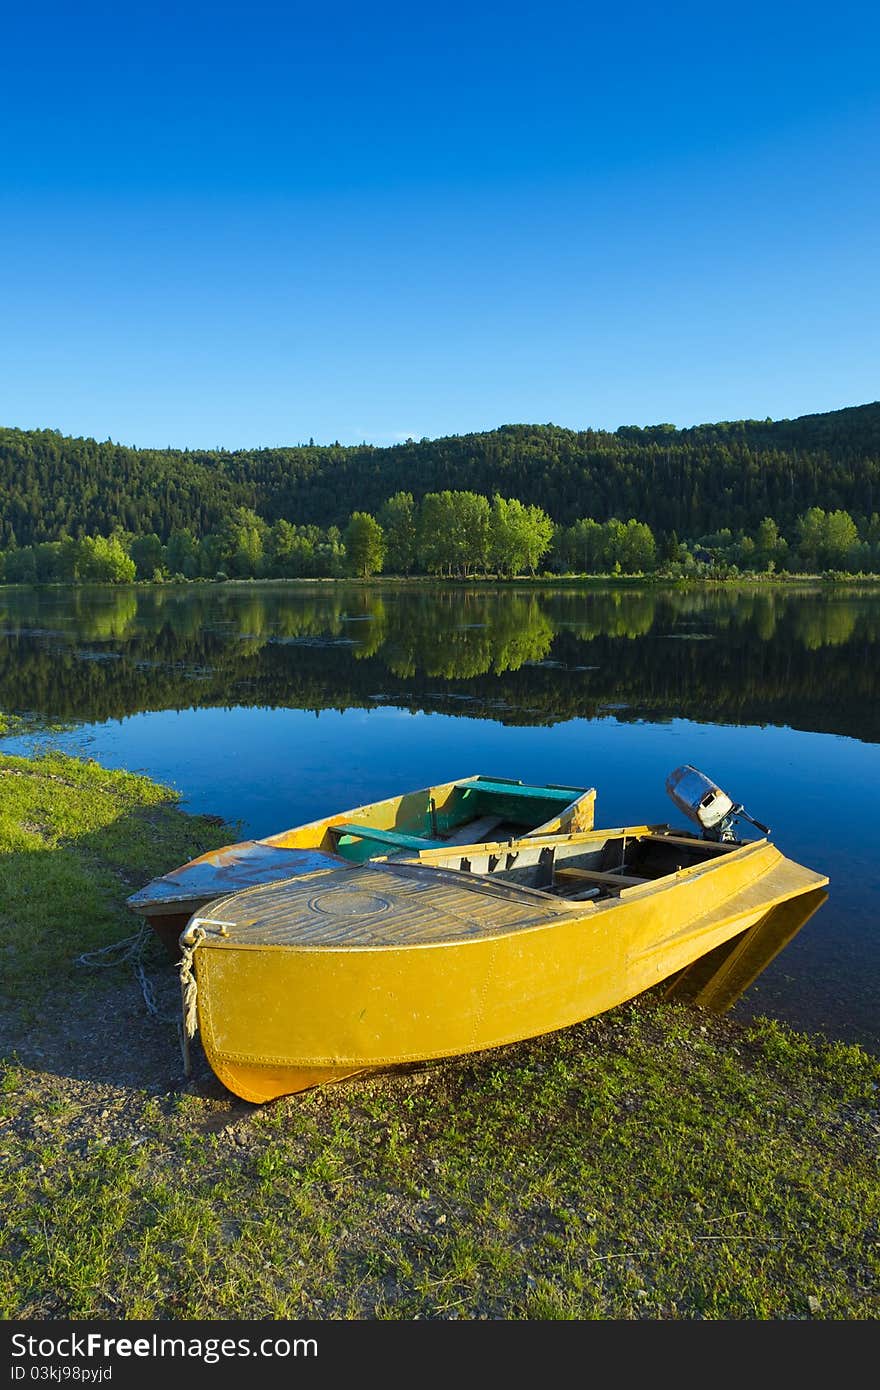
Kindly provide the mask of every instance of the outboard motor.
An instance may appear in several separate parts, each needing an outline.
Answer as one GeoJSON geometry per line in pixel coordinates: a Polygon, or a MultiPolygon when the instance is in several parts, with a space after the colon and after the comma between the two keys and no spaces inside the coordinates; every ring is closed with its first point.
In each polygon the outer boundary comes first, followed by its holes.
{"type": "Polygon", "coordinates": [[[706,840],[737,842],[739,837],[735,834],[734,823],[739,818],[747,820],[764,834],[770,834],[770,828],[750,816],[741,804],[734,803],[728,795],[694,766],[687,764],[677,767],[666,779],[666,790],[677,807],[691,820],[697,824],[706,840]]]}

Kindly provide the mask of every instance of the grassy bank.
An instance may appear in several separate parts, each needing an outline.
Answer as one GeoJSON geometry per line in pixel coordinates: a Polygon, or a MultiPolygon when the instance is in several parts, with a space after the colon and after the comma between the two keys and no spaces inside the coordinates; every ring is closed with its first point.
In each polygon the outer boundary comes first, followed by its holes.
{"type": "Polygon", "coordinates": [[[651,997],[550,1037],[461,1060],[354,1080],[256,1108],[228,1096],[201,1063],[190,1083],[183,1080],[176,1041],[176,973],[151,940],[142,961],[159,1016],[150,1013],[129,964],[87,969],[76,958],[133,932],[124,897],[151,876],[234,832],[181,811],[167,791],[141,778],[52,754],[35,760],[0,757],[0,952],[4,1011],[0,1032],[0,1315],[8,1319],[78,1317],[500,1318],[505,1319],[875,1318],[878,1314],[878,1060],[858,1048],[795,1033],[766,1020],[747,1027],[651,997]]]}

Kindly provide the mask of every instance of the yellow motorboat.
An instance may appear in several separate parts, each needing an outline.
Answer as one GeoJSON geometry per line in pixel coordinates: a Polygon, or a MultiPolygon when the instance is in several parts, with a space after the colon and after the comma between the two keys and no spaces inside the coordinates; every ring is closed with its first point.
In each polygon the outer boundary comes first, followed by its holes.
{"type": "Polygon", "coordinates": [[[706,807],[691,806],[702,833],[649,824],[423,850],[409,858],[334,863],[285,881],[258,886],[214,902],[193,918],[182,937],[186,1032],[199,1028],[206,1057],[217,1076],[234,1093],[256,1103],[371,1069],[471,1053],[558,1030],[610,1009],[662,981],[674,981],[699,960],[767,921],[784,904],[808,897],[812,911],[828,878],[788,859],[766,838],[739,840],[732,828],[733,802],[695,786],[706,807]]]}
{"type": "Polygon", "coordinates": [[[243,841],[210,851],[153,880],[128,898],[128,907],[146,919],[174,958],[179,954],[178,938],[192,915],[216,898],[251,887],[309,874],[333,862],[327,855],[353,862],[375,857],[417,853],[423,848],[446,848],[492,838],[519,838],[531,834],[564,833],[588,829],[594,822],[595,788],[534,784],[477,774],[359,806],[262,838],[243,841]]]}

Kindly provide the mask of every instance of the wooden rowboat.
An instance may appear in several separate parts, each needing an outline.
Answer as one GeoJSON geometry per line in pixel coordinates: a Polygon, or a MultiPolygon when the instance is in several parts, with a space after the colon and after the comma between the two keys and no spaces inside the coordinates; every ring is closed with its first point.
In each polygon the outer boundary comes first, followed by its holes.
{"type": "Polygon", "coordinates": [[[261,884],[311,874],[341,859],[349,862],[472,843],[491,838],[519,838],[531,834],[578,832],[593,826],[596,789],[549,784],[533,785],[507,779],[473,775],[336,813],[262,839],[247,840],[211,851],[154,880],[128,898],[128,906],[148,921],[173,957],[179,956],[179,937],[192,915],[218,897],[261,884]]]}
{"type": "Polygon", "coordinates": [[[333,863],[287,881],[251,888],[212,903],[184,932],[185,1013],[191,1034],[197,1023],[209,1065],[230,1091],[255,1103],[371,1069],[471,1053],[555,1031],[605,1011],[663,981],[681,980],[692,964],[759,927],[783,906],[802,898],[815,905],[827,878],[784,857],[768,840],[718,842],[664,826],[638,826],[421,850],[416,858],[333,863]]]}

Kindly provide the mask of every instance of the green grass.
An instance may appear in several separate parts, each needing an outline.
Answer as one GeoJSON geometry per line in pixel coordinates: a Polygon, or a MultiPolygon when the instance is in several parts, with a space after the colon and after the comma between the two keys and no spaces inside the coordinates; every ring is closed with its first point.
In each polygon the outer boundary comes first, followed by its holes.
{"type": "MultiPolygon", "coordinates": [[[[878,1315],[878,1089],[880,1062],[862,1049],[792,1031],[768,1019],[746,1026],[651,996],[548,1038],[441,1064],[364,1077],[259,1107],[177,1082],[156,1085],[146,1064],[137,1080],[90,1080],[75,1047],[53,1052],[53,1040],[73,994],[86,1028],[102,1019],[103,1036],[124,1060],[130,1044],[107,977],[127,981],[126,968],[89,975],[71,964],[76,954],[131,932],[123,900],[132,886],[231,832],[184,815],[167,792],[140,778],[54,755],[36,760],[0,759],[0,877],[6,986],[19,1010],[6,1025],[7,1055],[0,1073],[0,1312],[3,1318],[664,1319],[875,1319],[878,1315]],[[44,1061],[25,1060],[44,1036],[44,1061]]],[[[161,1047],[174,1048],[168,1025],[145,1020],[161,1047]]],[[[148,964],[155,979],[174,970],[157,955],[148,964]]]]}
{"type": "Polygon", "coordinates": [[[154,875],[203,851],[228,841],[232,828],[219,828],[204,818],[186,816],[178,809],[176,793],[143,777],[52,752],[34,759],[0,756],[0,954],[3,965],[0,993],[5,1008],[40,1003],[48,983],[61,973],[72,985],[70,966],[77,955],[131,935],[136,923],[123,900],[154,875]]]}

